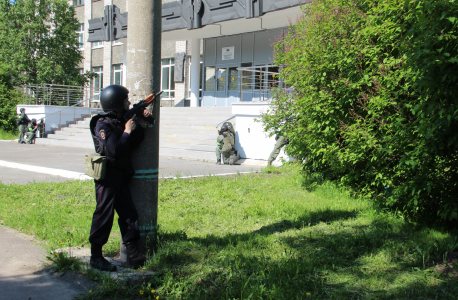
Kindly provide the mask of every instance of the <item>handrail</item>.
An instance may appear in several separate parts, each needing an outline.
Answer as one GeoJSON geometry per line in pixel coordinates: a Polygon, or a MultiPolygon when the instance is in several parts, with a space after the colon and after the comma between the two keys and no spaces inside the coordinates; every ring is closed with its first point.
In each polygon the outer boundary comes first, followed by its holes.
{"type": "MultiPolygon", "coordinates": [[[[40,119],[44,119],[51,116],[56,114],[59,113],[59,125],[58,123],[59,128],[60,128],[62,121],[62,113],[63,111],[72,107],[75,107],[80,104],[89,101],[95,97],[99,96],[100,95],[95,95],[87,99],[83,99],[78,101],[74,104],[70,106],[68,106],[58,111],[47,115],[46,114],[40,119]]],[[[88,105],[88,109],[89,115],[91,115],[91,111],[93,108],[89,106],[88,105]]],[[[77,119],[76,118],[76,109],[74,109],[74,113],[73,120],[77,119]]],[[[38,113],[30,113],[33,114],[40,114],[38,113]]],[[[84,108],[86,107],[81,107],[84,108]]]]}
{"type": "Polygon", "coordinates": [[[217,129],[219,125],[224,123],[231,119],[235,118],[236,116],[235,115],[221,122],[216,125],[216,127],[217,129]]]}
{"type": "MultiPolygon", "coordinates": [[[[94,96],[93,96],[87,99],[81,100],[80,100],[76,103],[70,106],[68,106],[61,110],[51,114],[47,115],[46,115],[42,118],[45,118],[49,116],[51,116],[55,114],[60,113],[65,110],[80,104],[90,100],[95,97],[97,96],[97,97],[100,95],[96,95],[94,96]]],[[[91,109],[90,105],[88,108],[89,108],[89,114],[91,110],[91,109]]]]}

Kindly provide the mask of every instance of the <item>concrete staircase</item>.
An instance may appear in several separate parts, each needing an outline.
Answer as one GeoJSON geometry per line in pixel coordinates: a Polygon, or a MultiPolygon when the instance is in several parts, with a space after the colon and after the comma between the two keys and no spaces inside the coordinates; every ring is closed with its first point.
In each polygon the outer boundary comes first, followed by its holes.
{"type": "MultiPolygon", "coordinates": [[[[160,121],[160,155],[168,157],[206,161],[216,161],[215,153],[217,132],[215,125],[233,116],[231,107],[197,107],[193,108],[187,107],[162,107],[160,121]]],[[[83,148],[93,149],[93,144],[89,129],[90,116],[82,120],[56,131],[52,134],[48,134],[46,138],[38,138],[35,143],[40,144],[83,148]]],[[[233,118],[230,122],[236,122],[233,118]]]]}

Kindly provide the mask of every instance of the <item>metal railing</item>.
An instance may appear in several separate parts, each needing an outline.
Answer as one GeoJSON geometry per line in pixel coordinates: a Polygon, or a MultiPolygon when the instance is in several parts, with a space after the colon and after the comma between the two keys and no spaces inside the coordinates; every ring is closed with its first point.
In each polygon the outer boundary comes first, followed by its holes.
{"type": "MultiPolygon", "coordinates": [[[[87,107],[88,109],[88,115],[91,115],[92,117],[91,111],[96,107],[91,107],[90,105],[86,106],[81,106],[81,104],[88,103],[90,103],[87,101],[90,101],[94,99],[97,95],[95,96],[93,96],[87,99],[81,100],[74,104],[70,106],[68,106],[57,112],[47,115],[46,115],[42,118],[45,118],[59,113],[59,127],[61,126],[62,122],[62,112],[73,107],[74,108],[78,106],[81,107],[87,107]]],[[[76,109],[73,109],[73,114],[74,112],[73,119],[74,121],[76,118],[76,109]]]]}
{"type": "MultiPolygon", "coordinates": [[[[18,89],[22,91],[22,104],[43,105],[72,106],[76,104],[81,104],[83,99],[92,99],[91,102],[98,103],[100,93],[103,90],[99,88],[98,89],[88,86],[73,86],[65,85],[44,84],[40,85],[26,85],[18,89]]],[[[88,102],[87,106],[91,106],[88,102]]]]}
{"type": "Polygon", "coordinates": [[[76,108],[78,107],[84,110],[86,107],[88,110],[88,115],[91,116],[94,109],[100,109],[98,99],[100,94],[96,94],[86,99],[82,99],[77,101],[73,104],[69,106],[66,106],[59,110],[59,111],[48,114],[43,115],[42,113],[28,113],[29,116],[34,115],[40,115],[39,119],[44,120],[39,122],[41,127],[40,130],[40,137],[42,137],[46,130],[46,119],[54,115],[59,114],[59,118],[58,127],[59,129],[63,125],[62,118],[62,113],[65,111],[73,108],[73,121],[77,120],[76,119],[76,108]],[[90,102],[96,102],[98,105],[91,105],[90,102]]]}
{"type": "Polygon", "coordinates": [[[272,89],[283,86],[283,82],[279,77],[279,67],[272,65],[264,65],[262,66],[238,67],[237,70],[240,71],[240,85],[241,97],[243,97],[243,94],[249,93],[258,95],[260,101],[264,101],[269,100],[271,96],[270,93],[272,89]]]}
{"type": "MultiPolygon", "coordinates": [[[[236,117],[237,116],[233,116],[217,124],[215,127],[218,128],[218,126],[236,117]]],[[[234,127],[235,122],[233,125],[234,127]]]]}

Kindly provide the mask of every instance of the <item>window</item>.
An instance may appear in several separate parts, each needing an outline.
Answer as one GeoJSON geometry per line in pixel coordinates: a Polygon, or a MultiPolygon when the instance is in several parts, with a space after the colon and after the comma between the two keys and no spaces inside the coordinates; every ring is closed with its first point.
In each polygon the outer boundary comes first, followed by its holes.
{"type": "Polygon", "coordinates": [[[83,49],[84,47],[84,23],[81,23],[79,29],[75,32],[79,35],[78,36],[79,49],[83,49]]]}
{"type": "Polygon", "coordinates": [[[113,65],[113,82],[111,83],[118,85],[122,85],[123,69],[123,65],[121,64],[116,64],[118,65],[113,65]]]}
{"type": "Polygon", "coordinates": [[[279,78],[278,76],[279,70],[278,66],[268,66],[267,70],[268,74],[267,82],[267,88],[269,89],[273,88],[278,87],[279,82],[279,78]]]}
{"type": "Polygon", "coordinates": [[[214,91],[215,89],[215,67],[206,67],[205,70],[205,85],[204,90],[207,91],[214,91]]]}
{"type": "Polygon", "coordinates": [[[93,101],[99,101],[100,99],[100,94],[103,88],[103,68],[101,67],[94,67],[93,70],[94,73],[96,73],[96,75],[93,79],[94,95],[93,101]]]}
{"type": "MultiPolygon", "coordinates": [[[[202,96],[202,78],[203,60],[201,55],[200,57],[200,63],[199,82],[199,96],[197,97],[201,98],[202,96]]],[[[189,64],[188,81],[188,85],[189,89],[188,94],[188,98],[192,97],[191,96],[191,59],[189,59],[189,64]]]]}
{"type": "Polygon", "coordinates": [[[227,69],[225,68],[219,68],[217,72],[217,91],[225,91],[226,89],[227,74],[226,74],[227,69]]]}
{"type": "Polygon", "coordinates": [[[95,48],[100,48],[104,46],[104,42],[102,41],[98,41],[100,42],[94,42],[93,41],[92,46],[93,50],[95,48]]]}
{"type": "Polygon", "coordinates": [[[77,1],[73,1],[74,5],[75,6],[79,6],[84,5],[84,0],[75,0],[77,1]]]}
{"type": "MultiPolygon", "coordinates": [[[[244,90],[250,90],[254,87],[252,87],[252,82],[253,72],[251,72],[251,69],[241,70],[241,89],[244,90]]],[[[252,63],[242,63],[241,66],[243,68],[248,68],[252,67],[252,63]]]]}
{"type": "Polygon", "coordinates": [[[230,67],[228,77],[229,75],[228,82],[228,90],[238,90],[238,72],[237,67],[230,67]]]}
{"type": "Polygon", "coordinates": [[[172,58],[168,59],[161,59],[162,65],[161,87],[163,91],[162,97],[165,98],[174,98],[174,91],[175,87],[174,76],[174,60],[175,59],[172,58]]]}
{"type": "Polygon", "coordinates": [[[264,89],[266,88],[265,84],[266,84],[264,76],[265,74],[265,67],[258,67],[254,69],[257,72],[254,72],[255,79],[254,82],[254,89],[258,90],[260,89],[264,89]]]}

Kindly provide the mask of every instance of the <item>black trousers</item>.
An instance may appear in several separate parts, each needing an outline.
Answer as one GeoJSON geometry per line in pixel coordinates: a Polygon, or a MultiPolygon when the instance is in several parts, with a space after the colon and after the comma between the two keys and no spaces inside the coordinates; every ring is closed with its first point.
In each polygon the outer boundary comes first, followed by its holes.
{"type": "Polygon", "coordinates": [[[94,180],[95,184],[96,199],[97,205],[93,216],[89,242],[101,246],[107,243],[112,228],[114,217],[114,211],[116,211],[119,217],[118,222],[120,229],[123,243],[126,243],[138,240],[140,236],[138,225],[138,216],[137,211],[133,203],[127,180],[125,178],[122,171],[113,167],[107,166],[106,174],[104,179],[98,181],[94,180]]]}

